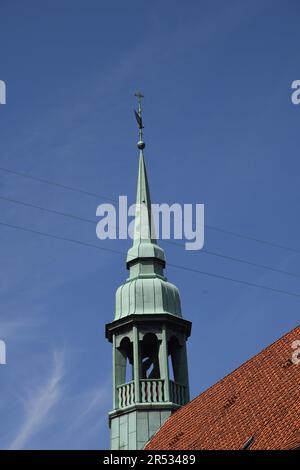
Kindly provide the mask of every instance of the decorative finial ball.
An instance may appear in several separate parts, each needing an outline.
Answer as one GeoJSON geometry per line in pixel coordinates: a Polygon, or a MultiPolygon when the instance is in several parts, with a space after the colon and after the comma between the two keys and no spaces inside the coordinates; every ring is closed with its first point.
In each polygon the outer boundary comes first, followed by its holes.
{"type": "Polygon", "coordinates": [[[141,150],[143,150],[145,147],[145,143],[143,141],[139,141],[137,144],[138,148],[141,150]]]}

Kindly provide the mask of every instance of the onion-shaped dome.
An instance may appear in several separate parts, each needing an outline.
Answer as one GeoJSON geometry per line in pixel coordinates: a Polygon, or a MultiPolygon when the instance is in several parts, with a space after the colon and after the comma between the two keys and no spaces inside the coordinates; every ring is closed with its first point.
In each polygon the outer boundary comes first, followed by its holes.
{"type": "Polygon", "coordinates": [[[181,318],[181,306],[179,292],[176,286],[163,279],[156,277],[130,279],[118,288],[116,294],[116,301],[115,320],[119,319],[132,314],[170,314],[181,318]]]}

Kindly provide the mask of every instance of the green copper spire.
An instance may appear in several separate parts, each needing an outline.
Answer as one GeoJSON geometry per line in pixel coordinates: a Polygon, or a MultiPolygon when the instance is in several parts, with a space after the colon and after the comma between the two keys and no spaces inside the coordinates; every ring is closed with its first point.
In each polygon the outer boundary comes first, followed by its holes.
{"type": "Polygon", "coordinates": [[[162,314],[166,313],[181,317],[181,312],[180,297],[177,287],[167,281],[164,275],[165,261],[165,257],[164,250],[157,243],[155,235],[152,213],[150,193],[145,163],[144,154],[145,142],[144,144],[142,130],[143,128],[142,113],[140,101],[143,95],[138,92],[139,105],[138,109],[135,113],[139,128],[139,136],[138,147],[140,151],[139,161],[135,216],[134,237],[132,246],[128,251],[126,263],[130,273],[126,283],[119,287],[116,293],[116,306],[115,319],[127,316],[133,314],[141,314],[145,313],[162,314]]]}
{"type": "Polygon", "coordinates": [[[132,247],[129,249],[127,257],[127,266],[130,267],[137,259],[145,258],[160,261],[164,268],[165,262],[165,257],[163,249],[158,246],[156,241],[155,232],[152,214],[150,193],[149,188],[143,152],[141,149],[140,151],[137,190],[135,215],[134,236],[132,247]]]}
{"type": "Polygon", "coordinates": [[[134,235],[134,240],[132,248],[128,251],[127,260],[128,267],[136,260],[142,258],[157,259],[165,266],[165,259],[164,252],[157,244],[152,214],[150,193],[144,157],[144,152],[145,144],[143,140],[143,124],[142,117],[141,98],[144,96],[140,93],[135,93],[139,101],[138,111],[135,111],[135,114],[139,128],[139,140],[137,145],[140,150],[137,188],[135,220],[134,235]]]}

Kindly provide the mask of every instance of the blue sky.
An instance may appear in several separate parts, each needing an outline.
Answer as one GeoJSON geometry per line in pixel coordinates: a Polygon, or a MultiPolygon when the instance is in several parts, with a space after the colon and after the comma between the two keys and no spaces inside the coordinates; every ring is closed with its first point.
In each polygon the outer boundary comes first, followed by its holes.
{"type": "MultiPolygon", "coordinates": [[[[298,50],[300,5],[297,0],[251,0],[129,1],[64,0],[15,2],[0,0],[1,23],[0,40],[1,56],[0,79],[7,83],[7,104],[0,107],[0,166],[115,199],[123,194],[134,200],[137,171],[136,127],[132,111],[135,91],[140,88],[145,94],[144,106],[146,157],[153,202],[204,203],[206,224],[300,250],[298,144],[300,107],[291,104],[291,82],[299,78],[298,50]]],[[[111,406],[111,345],[104,339],[104,325],[113,319],[115,290],[127,277],[124,256],[0,226],[1,281],[0,286],[0,338],[7,343],[7,366],[0,366],[0,447],[30,449],[96,449],[109,447],[107,413],[111,406]]],[[[188,349],[192,397],[199,393],[299,323],[299,298],[169,267],[166,276],[180,288],[184,316],[194,323],[188,349]]],[[[98,241],[93,225],[6,201],[1,196],[95,220],[96,207],[105,200],[45,184],[0,170],[0,221],[123,251],[128,249],[129,241],[98,241]]],[[[300,294],[299,278],[282,274],[162,243],[168,262],[300,294]]],[[[262,264],[300,275],[300,254],[226,234],[206,228],[204,249],[262,264]]]]}

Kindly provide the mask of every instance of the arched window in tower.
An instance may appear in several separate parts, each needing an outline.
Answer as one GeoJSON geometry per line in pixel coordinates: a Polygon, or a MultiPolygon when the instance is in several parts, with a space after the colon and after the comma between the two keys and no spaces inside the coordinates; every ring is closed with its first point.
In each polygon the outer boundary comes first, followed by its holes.
{"type": "Polygon", "coordinates": [[[141,367],[142,379],[156,379],[160,378],[159,356],[158,352],[159,348],[158,340],[156,335],[152,333],[147,333],[144,337],[141,346],[141,360],[142,362],[141,367]]]}
{"type": "Polygon", "coordinates": [[[178,339],[176,336],[172,336],[168,342],[168,348],[169,370],[169,375],[170,379],[175,381],[176,382],[180,382],[180,378],[179,373],[178,366],[180,363],[180,359],[179,361],[181,351],[181,347],[179,343],[178,339]]]}
{"type": "Polygon", "coordinates": [[[123,379],[122,383],[127,383],[133,380],[133,347],[132,343],[128,337],[124,337],[126,338],[123,338],[120,344],[119,351],[120,351],[122,355],[123,369],[122,377],[123,379]]]}

